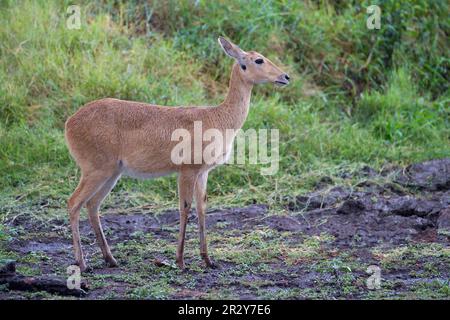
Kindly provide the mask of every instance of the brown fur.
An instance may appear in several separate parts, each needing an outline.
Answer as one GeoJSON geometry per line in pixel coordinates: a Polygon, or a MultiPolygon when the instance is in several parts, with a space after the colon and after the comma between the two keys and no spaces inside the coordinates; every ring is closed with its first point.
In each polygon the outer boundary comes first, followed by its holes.
{"type": "MultiPolygon", "coordinates": [[[[71,154],[81,169],[81,178],[78,186],[68,202],[76,262],[83,271],[87,268],[82,251],[79,232],[79,215],[82,207],[86,206],[89,217],[106,262],[111,266],[116,266],[117,262],[113,257],[102,230],[98,213],[101,203],[112,189],[122,174],[152,177],[178,172],[178,181],[180,220],[179,240],[176,259],[180,268],[184,268],[183,254],[187,217],[194,197],[198,216],[201,255],[208,267],[213,265],[208,255],[205,232],[206,192],[208,173],[214,166],[205,164],[174,164],[171,159],[171,151],[179,141],[171,141],[172,131],[181,128],[189,130],[193,134],[193,121],[202,121],[203,130],[214,128],[223,132],[227,129],[237,129],[241,128],[247,116],[253,84],[265,82],[275,82],[287,84],[289,77],[266,58],[255,52],[244,52],[235,45],[223,38],[219,38],[219,42],[226,53],[236,59],[231,75],[228,95],[223,103],[214,107],[168,107],[108,98],[94,101],[85,105],[67,120],[65,127],[66,140],[71,154]],[[263,64],[254,64],[256,58],[265,59],[263,64]],[[242,63],[246,65],[246,71],[241,67],[242,63]]],[[[226,150],[233,144],[231,140],[226,150]]]]}

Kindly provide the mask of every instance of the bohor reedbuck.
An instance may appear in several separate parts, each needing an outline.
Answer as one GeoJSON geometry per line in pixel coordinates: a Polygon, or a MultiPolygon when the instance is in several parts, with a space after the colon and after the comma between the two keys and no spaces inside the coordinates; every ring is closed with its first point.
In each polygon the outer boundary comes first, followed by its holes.
{"type": "MultiPolygon", "coordinates": [[[[122,175],[144,178],[152,178],[178,172],[178,185],[180,220],[179,237],[176,255],[177,265],[181,268],[185,267],[183,256],[187,219],[192,204],[195,199],[200,241],[200,255],[208,267],[214,266],[208,255],[205,232],[206,194],[208,174],[211,169],[226,161],[233,144],[234,136],[223,146],[223,150],[214,163],[202,161],[193,162],[187,161],[179,163],[172,160],[172,151],[178,142],[172,140],[172,133],[179,128],[193,134],[194,122],[200,121],[204,130],[212,128],[222,132],[228,129],[238,130],[244,125],[249,109],[251,92],[254,85],[269,82],[282,86],[287,85],[290,79],[288,75],[268,59],[259,53],[252,51],[247,52],[220,36],[218,41],[225,53],[235,60],[231,73],[228,92],[224,101],[219,105],[210,107],[202,106],[195,107],[185,106],[172,107],[108,98],[93,101],[83,106],[65,122],[65,134],[67,145],[81,172],[81,177],[78,185],[68,201],[75,259],[81,270],[85,271],[87,266],[84,258],[80,239],[79,226],[80,209],[85,206],[103,256],[108,266],[117,266],[102,229],[99,213],[100,204],[110,192],[122,175]]],[[[204,142],[200,151],[207,146],[204,142]]]]}

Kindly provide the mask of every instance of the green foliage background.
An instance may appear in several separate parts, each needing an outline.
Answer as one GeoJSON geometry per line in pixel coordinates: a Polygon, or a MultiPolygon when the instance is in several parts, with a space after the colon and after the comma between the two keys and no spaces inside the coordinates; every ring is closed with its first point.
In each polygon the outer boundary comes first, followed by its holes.
{"type": "MultiPolygon", "coordinates": [[[[64,120],[85,103],[95,99],[110,97],[167,105],[213,105],[221,102],[226,92],[232,61],[223,54],[217,44],[218,35],[227,36],[246,50],[256,50],[270,58],[289,72],[293,80],[291,86],[280,89],[267,85],[255,88],[249,117],[244,128],[276,128],[280,130],[280,169],[276,176],[260,176],[260,167],[254,165],[224,166],[211,173],[209,188],[213,205],[241,205],[255,201],[276,204],[286,197],[308,190],[323,175],[333,176],[339,182],[339,174],[367,164],[378,169],[390,164],[406,164],[416,161],[450,156],[449,131],[449,9],[447,0],[383,1],[275,1],[269,0],[253,1],[80,1],[82,22],[80,30],[69,30],[66,25],[68,1],[20,1],[0,0],[0,210],[0,214],[7,212],[10,205],[47,198],[62,206],[78,182],[79,173],[65,146],[63,132],[64,120]],[[381,30],[368,30],[366,7],[377,3],[382,9],[381,30]]],[[[116,188],[131,204],[151,203],[158,207],[176,207],[176,181],[174,176],[150,181],[122,180],[116,188]]]]}

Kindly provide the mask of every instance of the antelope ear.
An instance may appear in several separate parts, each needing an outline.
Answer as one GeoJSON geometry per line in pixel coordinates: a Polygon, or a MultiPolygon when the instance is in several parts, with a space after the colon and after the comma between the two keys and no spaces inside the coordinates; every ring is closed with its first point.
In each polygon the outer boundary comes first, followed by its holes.
{"type": "Polygon", "coordinates": [[[235,59],[240,63],[242,62],[244,55],[245,57],[245,52],[238,47],[238,46],[234,44],[230,41],[221,36],[217,39],[224,52],[229,56],[235,59]]]}

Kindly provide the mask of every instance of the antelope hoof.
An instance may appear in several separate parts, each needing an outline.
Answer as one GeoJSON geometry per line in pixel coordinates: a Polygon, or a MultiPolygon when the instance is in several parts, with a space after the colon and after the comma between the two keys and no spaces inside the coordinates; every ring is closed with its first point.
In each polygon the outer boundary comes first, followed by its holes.
{"type": "Polygon", "coordinates": [[[206,259],[205,260],[205,264],[207,268],[214,269],[218,269],[219,267],[220,266],[209,258],[208,258],[206,259]]]}
{"type": "Polygon", "coordinates": [[[111,257],[106,258],[105,261],[107,266],[111,268],[119,267],[118,266],[118,264],[115,258],[111,256],[111,257]]]}
{"type": "Polygon", "coordinates": [[[74,263],[79,266],[81,274],[82,273],[89,273],[93,272],[93,268],[89,266],[88,267],[84,261],[80,263],[74,263]]]}
{"type": "Polygon", "coordinates": [[[186,269],[185,265],[184,260],[177,260],[176,263],[178,267],[182,270],[185,270],[186,269]]]}

